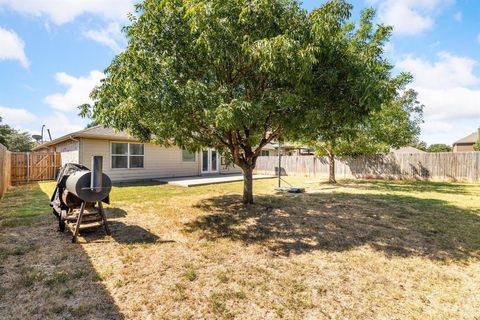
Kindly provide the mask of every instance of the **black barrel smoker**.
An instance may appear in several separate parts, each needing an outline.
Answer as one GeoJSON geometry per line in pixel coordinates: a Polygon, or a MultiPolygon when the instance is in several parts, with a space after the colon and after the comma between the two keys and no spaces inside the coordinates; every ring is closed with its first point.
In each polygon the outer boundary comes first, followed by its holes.
{"type": "Polygon", "coordinates": [[[110,178],[102,172],[103,156],[92,156],[92,171],[82,165],[71,163],[65,164],[60,170],[55,190],[51,198],[50,206],[53,208],[53,212],[57,217],[59,221],[59,231],[63,232],[67,226],[73,233],[72,242],[76,242],[80,227],[83,223],[83,227],[90,227],[102,223],[106,234],[110,234],[105,213],[101,202],[109,204],[109,195],[112,185],[110,178]]]}

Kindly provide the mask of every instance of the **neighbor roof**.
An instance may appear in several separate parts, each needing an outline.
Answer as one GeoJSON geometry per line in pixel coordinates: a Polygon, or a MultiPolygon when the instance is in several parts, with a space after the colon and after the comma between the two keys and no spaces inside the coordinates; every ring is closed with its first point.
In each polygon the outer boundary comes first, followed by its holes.
{"type": "Polygon", "coordinates": [[[135,141],[138,140],[129,135],[125,132],[121,131],[115,131],[114,129],[105,127],[100,125],[92,127],[86,129],[74,132],[36,146],[33,150],[37,150],[49,147],[68,140],[78,138],[104,139],[115,140],[128,140],[135,141]]]}
{"type": "MultiPolygon", "coordinates": [[[[279,146],[278,143],[269,143],[265,145],[263,149],[268,150],[274,150],[278,149],[279,146]]],[[[286,143],[282,143],[281,147],[284,148],[297,148],[306,149],[309,147],[305,146],[297,146],[292,144],[286,143]]]]}
{"type": "Polygon", "coordinates": [[[408,146],[406,147],[402,147],[398,149],[391,149],[390,151],[391,153],[402,154],[406,154],[423,153],[427,153],[424,151],[416,148],[414,147],[408,146]]]}
{"type": "Polygon", "coordinates": [[[474,132],[465,137],[461,138],[461,139],[453,143],[455,144],[453,145],[458,144],[473,144],[479,139],[479,135],[477,130],[476,132],[474,132]]]}

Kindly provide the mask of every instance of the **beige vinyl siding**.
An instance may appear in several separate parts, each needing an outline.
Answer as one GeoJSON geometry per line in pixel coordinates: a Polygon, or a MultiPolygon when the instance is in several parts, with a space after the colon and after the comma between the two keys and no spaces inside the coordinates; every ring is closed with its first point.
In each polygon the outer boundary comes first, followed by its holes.
{"type": "MultiPolygon", "coordinates": [[[[94,154],[103,156],[103,169],[105,173],[109,175],[112,181],[121,181],[153,178],[183,176],[193,176],[199,174],[199,170],[198,155],[194,162],[182,162],[182,152],[180,148],[176,147],[166,148],[151,144],[146,143],[144,149],[144,168],[133,168],[129,169],[119,168],[111,169],[111,141],[107,140],[99,140],[82,138],[81,147],[81,155],[80,160],[83,165],[90,167],[91,158],[94,154]]],[[[113,141],[117,143],[122,141],[113,141]]]]}
{"type": "Polygon", "coordinates": [[[467,152],[474,151],[473,144],[455,144],[453,150],[453,152],[467,152]]]}
{"type": "Polygon", "coordinates": [[[61,164],[62,166],[66,164],[67,163],[74,163],[78,164],[79,162],[79,141],[75,140],[68,140],[58,144],[51,148],[53,152],[53,150],[61,153],[61,164]]]}
{"type": "Polygon", "coordinates": [[[276,149],[262,149],[269,152],[269,156],[277,156],[278,154],[278,150],[276,149]]]}
{"type": "Polygon", "coordinates": [[[237,166],[232,164],[230,165],[229,166],[220,164],[220,172],[221,174],[234,173],[241,173],[242,171],[242,169],[241,168],[237,166]]]}

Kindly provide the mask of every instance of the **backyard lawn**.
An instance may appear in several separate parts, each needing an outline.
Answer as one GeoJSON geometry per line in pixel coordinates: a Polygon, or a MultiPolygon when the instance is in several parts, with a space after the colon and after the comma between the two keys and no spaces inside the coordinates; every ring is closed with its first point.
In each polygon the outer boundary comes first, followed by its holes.
{"type": "Polygon", "coordinates": [[[276,181],[272,179],[255,181],[256,204],[246,207],[240,204],[242,187],[240,182],[189,188],[152,184],[116,186],[112,191],[107,213],[112,231],[112,237],[105,237],[101,228],[82,235],[78,244],[71,244],[71,233],[58,233],[56,220],[47,204],[55,183],[47,182],[12,188],[0,202],[0,319],[205,319],[331,319],[480,319],[480,184],[373,181],[342,181],[334,187],[314,179],[289,178],[290,182],[306,187],[305,194],[278,194],[273,191],[276,181]]]}

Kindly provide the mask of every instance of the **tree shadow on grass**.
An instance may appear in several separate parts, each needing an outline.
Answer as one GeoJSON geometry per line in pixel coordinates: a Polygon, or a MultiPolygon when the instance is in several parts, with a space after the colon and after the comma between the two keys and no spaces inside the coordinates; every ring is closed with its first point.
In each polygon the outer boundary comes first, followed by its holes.
{"type": "Polygon", "coordinates": [[[444,201],[433,199],[421,199],[409,196],[392,195],[351,194],[347,193],[319,194],[288,195],[272,195],[256,196],[256,204],[249,206],[242,205],[240,196],[224,196],[207,199],[196,205],[207,214],[187,224],[185,229],[190,232],[201,232],[200,236],[208,239],[225,238],[241,241],[245,243],[260,243],[267,247],[273,254],[285,256],[305,253],[317,250],[340,252],[365,245],[389,255],[400,256],[420,256],[438,260],[457,260],[478,259],[480,251],[480,216],[474,212],[455,207],[444,201]]]}
{"type": "Polygon", "coordinates": [[[43,192],[38,183],[11,188],[0,202],[0,211],[5,219],[16,222],[5,225],[0,228],[0,318],[5,319],[125,319],[106,287],[99,281],[100,277],[91,262],[90,258],[81,245],[70,243],[70,239],[57,232],[57,223],[48,204],[50,195],[43,192]],[[33,218],[32,212],[37,213],[33,218]]]}
{"type": "Polygon", "coordinates": [[[469,195],[474,194],[471,190],[471,185],[462,183],[441,182],[406,180],[388,181],[390,180],[345,180],[339,186],[343,184],[348,184],[349,187],[367,190],[376,190],[388,192],[390,191],[395,192],[430,192],[456,194],[469,195]]]}

